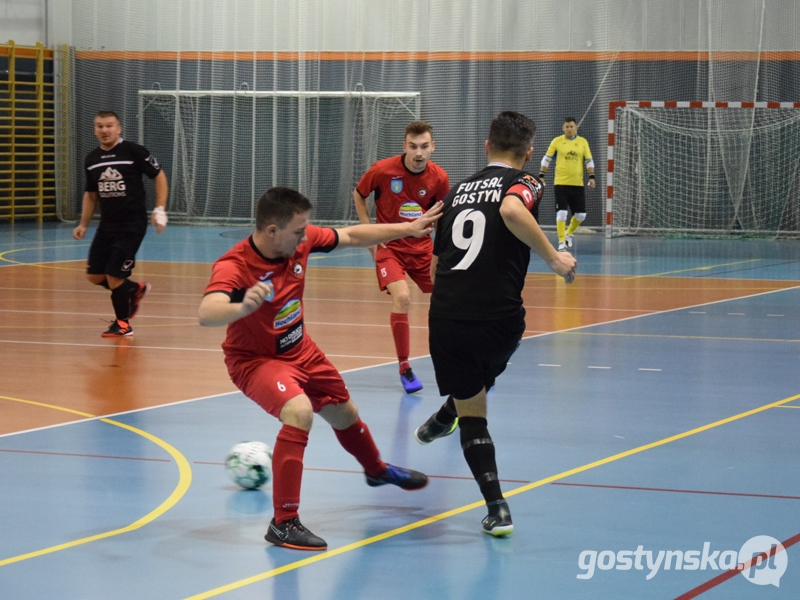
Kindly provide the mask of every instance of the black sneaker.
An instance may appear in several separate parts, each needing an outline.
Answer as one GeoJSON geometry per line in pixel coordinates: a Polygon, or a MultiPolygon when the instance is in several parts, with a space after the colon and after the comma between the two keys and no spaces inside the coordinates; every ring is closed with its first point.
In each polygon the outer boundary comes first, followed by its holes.
{"type": "Polygon", "coordinates": [[[147,283],[140,283],[137,284],[137,289],[131,293],[129,303],[129,318],[134,317],[138,311],[140,302],[151,289],[151,284],[147,283]]]}
{"type": "Polygon", "coordinates": [[[508,505],[506,500],[500,500],[486,504],[489,510],[489,514],[482,521],[483,531],[488,534],[497,537],[507,536],[513,533],[513,525],[508,505]]]}
{"type": "Polygon", "coordinates": [[[436,439],[450,435],[457,429],[458,423],[458,417],[450,424],[443,424],[436,419],[436,414],[433,414],[426,422],[416,429],[414,436],[416,440],[419,444],[426,445],[436,439]]]}
{"type": "Polygon", "coordinates": [[[387,468],[385,472],[379,476],[374,477],[366,474],[367,484],[372,487],[376,487],[387,484],[392,484],[408,491],[417,490],[425,487],[428,483],[428,479],[426,475],[420,472],[391,465],[387,463],[387,468]]]}
{"type": "Polygon", "coordinates": [[[413,372],[411,368],[407,368],[400,376],[401,383],[403,386],[405,393],[409,394],[417,392],[423,389],[423,385],[422,384],[413,372]]]}
{"type": "Polygon", "coordinates": [[[133,329],[127,321],[115,320],[106,331],[102,333],[102,337],[125,337],[133,335],[133,329]]]}
{"type": "Polygon", "coordinates": [[[327,543],[322,539],[315,535],[302,525],[298,517],[296,517],[277,525],[274,518],[271,520],[268,531],[265,536],[266,541],[278,546],[302,550],[317,551],[327,550],[327,543]]]}

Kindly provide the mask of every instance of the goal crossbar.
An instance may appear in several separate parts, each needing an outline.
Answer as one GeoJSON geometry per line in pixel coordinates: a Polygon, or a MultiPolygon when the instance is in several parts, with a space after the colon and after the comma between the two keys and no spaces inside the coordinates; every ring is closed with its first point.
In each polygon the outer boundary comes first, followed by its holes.
{"type": "Polygon", "coordinates": [[[607,160],[605,237],[612,237],[614,226],[614,187],[615,165],[616,122],[618,110],[626,108],[709,109],[800,109],[800,102],[740,101],[634,101],[618,100],[609,102],[607,160]]]}
{"type": "Polygon", "coordinates": [[[290,186],[315,200],[314,217],[316,223],[353,222],[352,190],[360,177],[374,161],[385,156],[409,121],[420,120],[422,91],[306,90],[211,90],[137,89],[139,141],[161,159],[171,178],[169,205],[172,216],[185,222],[204,223],[252,221],[260,191],[276,185],[290,186]]]}

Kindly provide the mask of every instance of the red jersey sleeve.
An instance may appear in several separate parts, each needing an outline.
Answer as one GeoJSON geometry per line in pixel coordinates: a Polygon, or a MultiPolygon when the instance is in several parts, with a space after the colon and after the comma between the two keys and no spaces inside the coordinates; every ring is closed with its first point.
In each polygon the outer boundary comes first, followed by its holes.
{"type": "Polygon", "coordinates": [[[367,198],[374,190],[378,188],[380,184],[376,181],[379,171],[377,168],[377,163],[374,163],[362,177],[356,186],[356,190],[363,198],[367,198]]]}
{"type": "Polygon", "coordinates": [[[429,192],[424,199],[419,199],[418,203],[426,211],[430,209],[436,202],[443,201],[450,191],[450,187],[448,175],[444,169],[432,162],[428,164],[428,170],[425,175],[427,177],[429,192]]]}
{"type": "Polygon", "coordinates": [[[314,225],[309,225],[306,230],[307,242],[310,249],[309,253],[319,252],[326,253],[332,251],[338,246],[339,240],[338,232],[335,229],[319,227],[314,225]]]}
{"type": "Polygon", "coordinates": [[[241,267],[238,255],[225,255],[218,260],[212,267],[212,273],[210,281],[205,290],[204,295],[214,292],[221,292],[226,294],[234,301],[242,301],[235,297],[248,288],[243,279],[244,274],[248,271],[241,267]]]}

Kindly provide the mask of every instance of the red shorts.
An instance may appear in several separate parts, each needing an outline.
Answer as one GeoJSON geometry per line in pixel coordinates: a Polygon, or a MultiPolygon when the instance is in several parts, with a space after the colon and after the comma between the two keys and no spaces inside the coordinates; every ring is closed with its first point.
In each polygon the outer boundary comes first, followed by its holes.
{"type": "Polygon", "coordinates": [[[276,358],[252,358],[226,357],[225,362],[232,381],[243,393],[270,414],[278,418],[284,405],[292,398],[304,394],[310,399],[314,412],[319,412],[324,406],[343,404],[350,399],[349,393],[339,372],[314,343],[307,339],[308,348],[304,350],[301,356],[292,360],[276,358]]]}
{"type": "Polygon", "coordinates": [[[430,278],[431,253],[420,254],[400,253],[378,245],[376,252],[376,269],[380,290],[384,291],[389,283],[404,280],[407,272],[410,277],[424,293],[431,293],[433,289],[433,283],[430,278]]]}

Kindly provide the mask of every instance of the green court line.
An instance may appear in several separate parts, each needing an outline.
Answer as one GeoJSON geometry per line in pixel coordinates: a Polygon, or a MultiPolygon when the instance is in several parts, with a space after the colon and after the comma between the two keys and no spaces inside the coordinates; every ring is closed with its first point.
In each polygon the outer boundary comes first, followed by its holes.
{"type": "MultiPolygon", "coordinates": [[[[481,500],[410,524],[390,531],[291,563],[199,594],[188,597],[184,600],[202,600],[216,596],[337,556],[431,524],[462,513],[484,506],[485,502],[481,500]]],[[[545,485],[645,451],[665,445],[709,430],[783,405],[800,398],[798,394],[697,428],[619,453],[519,487],[503,494],[508,497],[520,494],[545,485]]]]}
{"type": "MultiPolygon", "coordinates": [[[[0,561],[0,567],[107,538],[136,530],[150,523],[171,509],[187,492],[192,480],[192,472],[188,460],[176,449],[171,445],[147,432],[121,422],[105,418],[99,418],[98,420],[130,431],[145,438],[159,446],[168,452],[176,462],[179,470],[179,481],[175,488],[168,498],[152,511],[136,521],[124,527],[50,547],[5,559],[0,561]]],[[[93,415],[80,411],[38,402],[0,395],[0,399],[52,409],[90,418],[97,418],[93,415]]]]}

